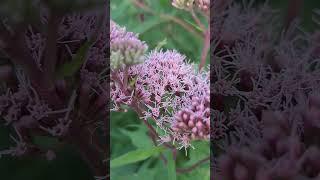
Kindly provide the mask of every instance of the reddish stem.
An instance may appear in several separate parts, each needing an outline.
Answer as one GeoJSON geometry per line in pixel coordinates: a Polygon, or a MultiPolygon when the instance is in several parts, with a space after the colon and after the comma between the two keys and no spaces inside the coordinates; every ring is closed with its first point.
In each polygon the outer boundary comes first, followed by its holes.
{"type": "Polygon", "coordinates": [[[199,72],[205,65],[206,61],[208,52],[210,48],[210,29],[209,26],[205,33],[205,36],[204,43],[201,55],[201,60],[199,66],[199,72]]]}
{"type": "Polygon", "coordinates": [[[192,16],[192,17],[196,23],[201,29],[203,31],[205,31],[205,27],[201,22],[200,20],[195,13],[193,9],[191,9],[191,12],[190,12],[192,16]]]}

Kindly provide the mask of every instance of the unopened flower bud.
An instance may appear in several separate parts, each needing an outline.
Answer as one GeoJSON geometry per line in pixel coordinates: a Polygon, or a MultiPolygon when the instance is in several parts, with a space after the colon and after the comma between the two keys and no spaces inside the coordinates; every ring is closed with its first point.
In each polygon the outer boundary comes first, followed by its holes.
{"type": "Polygon", "coordinates": [[[145,42],[139,40],[137,35],[131,32],[127,32],[125,28],[122,28],[118,25],[112,21],[110,23],[111,28],[110,35],[110,41],[111,57],[110,55],[111,67],[113,69],[117,69],[127,65],[131,65],[136,64],[143,62],[144,58],[144,55],[148,48],[145,42]]]}
{"type": "Polygon", "coordinates": [[[194,0],[173,0],[172,3],[173,6],[179,9],[185,9],[187,10],[192,8],[194,3],[194,0]]]}

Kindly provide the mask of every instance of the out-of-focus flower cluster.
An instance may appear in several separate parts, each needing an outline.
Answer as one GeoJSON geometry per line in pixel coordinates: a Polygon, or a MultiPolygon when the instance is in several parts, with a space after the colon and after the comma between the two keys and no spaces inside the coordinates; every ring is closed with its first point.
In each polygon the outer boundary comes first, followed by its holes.
{"type": "MultiPolygon", "coordinates": [[[[6,125],[13,127],[18,138],[13,138],[18,144],[17,148],[23,143],[25,148],[25,153],[38,148],[30,139],[30,137],[39,135],[63,137],[68,135],[72,123],[84,123],[90,129],[98,129],[103,131],[104,117],[108,112],[108,90],[109,82],[107,81],[108,69],[108,61],[109,55],[108,46],[109,33],[107,28],[109,20],[101,25],[102,26],[93,45],[89,49],[85,60],[81,67],[79,72],[74,75],[75,79],[79,79],[79,83],[75,88],[65,79],[61,78],[55,82],[54,91],[58,95],[55,100],[56,104],[49,104],[36,89],[22,70],[16,71],[16,82],[11,84],[17,86],[2,88],[0,99],[0,114],[5,121],[6,125]]],[[[66,15],[62,18],[58,28],[57,55],[57,67],[62,67],[65,63],[69,63],[83,44],[94,35],[98,27],[98,21],[100,14],[93,13],[81,14],[75,13],[66,15]]],[[[39,69],[42,69],[43,59],[43,55],[46,44],[46,36],[37,31],[31,24],[25,34],[26,44],[31,54],[39,69]]],[[[17,155],[14,150],[3,150],[0,154],[8,154],[17,155]]],[[[42,16],[42,23],[47,24],[47,17],[45,13],[42,16]]],[[[19,156],[23,154],[20,150],[19,156]]]]}
{"type": "Polygon", "coordinates": [[[190,10],[194,8],[197,8],[202,11],[206,13],[209,13],[210,9],[210,0],[172,0],[172,5],[175,7],[179,9],[190,10]]]}
{"type": "MultiPolygon", "coordinates": [[[[310,135],[310,116],[316,117],[312,112],[317,112],[315,106],[310,107],[307,102],[312,99],[311,94],[318,92],[320,81],[319,56],[317,50],[319,46],[314,38],[316,34],[311,36],[307,33],[301,33],[297,21],[292,21],[289,27],[284,28],[278,23],[276,14],[266,4],[256,7],[246,4],[238,4],[232,1],[217,1],[213,6],[215,12],[210,20],[214,32],[212,46],[211,78],[212,116],[211,121],[212,127],[211,136],[214,149],[214,174],[219,175],[218,179],[286,179],[319,178],[319,166],[311,158],[318,158],[319,143],[306,141],[316,138],[316,134],[310,135]]],[[[311,130],[317,126],[313,122],[311,130]]]]}
{"type": "Polygon", "coordinates": [[[138,64],[142,62],[143,62],[143,57],[147,50],[148,46],[143,42],[138,39],[137,35],[131,32],[127,32],[126,29],[121,27],[114,22],[110,20],[110,49],[111,53],[110,60],[110,64],[111,68],[116,69],[117,69],[123,66],[128,65],[138,64]]]}
{"type": "Polygon", "coordinates": [[[248,147],[240,146],[233,146],[227,149],[227,153],[219,158],[219,164],[221,169],[220,173],[221,179],[231,180],[250,179],[264,180],[279,179],[307,179],[320,177],[320,165],[318,161],[320,157],[319,140],[319,123],[317,120],[320,114],[319,103],[319,96],[311,96],[308,101],[288,112],[264,112],[261,119],[262,127],[262,136],[258,137],[247,143],[248,147]]]}
{"type": "Polygon", "coordinates": [[[205,139],[209,140],[209,128],[210,124],[209,119],[209,77],[207,72],[197,72],[195,66],[187,62],[185,56],[174,50],[159,51],[153,51],[144,56],[145,60],[143,63],[121,68],[116,70],[112,70],[111,75],[111,99],[113,102],[113,110],[121,110],[122,106],[125,105],[136,109],[141,107],[143,109],[139,115],[146,120],[155,122],[159,128],[164,131],[164,135],[161,136],[162,142],[177,142],[180,148],[190,146],[191,140],[205,139]]]}
{"type": "Polygon", "coordinates": [[[15,156],[21,156],[25,153],[33,151],[37,149],[35,145],[25,142],[25,137],[31,135],[26,132],[27,130],[36,129],[41,130],[46,133],[52,136],[58,136],[60,137],[66,135],[69,128],[70,122],[71,122],[68,115],[73,108],[74,98],[70,100],[70,106],[60,110],[55,111],[50,108],[47,103],[40,99],[37,93],[28,80],[24,75],[25,74],[21,71],[16,73],[20,84],[18,88],[14,91],[7,89],[6,93],[2,94],[0,97],[0,115],[5,121],[5,126],[11,126],[15,131],[17,138],[11,135],[11,137],[17,145],[16,147],[13,147],[8,150],[0,151],[0,156],[2,155],[9,154],[15,156]],[[48,125],[49,121],[45,122],[48,118],[55,115],[60,115],[60,117],[55,123],[48,125]]]}

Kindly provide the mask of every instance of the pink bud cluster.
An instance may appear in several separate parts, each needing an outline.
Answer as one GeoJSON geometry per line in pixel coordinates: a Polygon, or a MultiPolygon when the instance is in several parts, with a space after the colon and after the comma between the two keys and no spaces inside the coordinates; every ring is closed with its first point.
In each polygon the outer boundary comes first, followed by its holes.
{"type": "Polygon", "coordinates": [[[209,140],[210,136],[210,101],[209,92],[207,95],[201,98],[195,97],[192,98],[192,105],[177,112],[175,116],[175,120],[172,125],[171,129],[175,132],[179,132],[181,134],[182,134],[192,140],[205,139],[209,140]]]}
{"type": "Polygon", "coordinates": [[[121,27],[114,22],[110,20],[110,37],[111,63],[111,67],[112,69],[116,69],[121,67],[125,65],[129,65],[141,63],[143,60],[143,56],[146,51],[148,47],[145,43],[146,42],[141,41],[138,39],[138,35],[132,32],[127,32],[125,27],[121,27]]]}
{"type": "Polygon", "coordinates": [[[196,4],[200,10],[205,11],[203,12],[208,12],[210,8],[210,0],[197,0],[196,3],[196,4]]]}

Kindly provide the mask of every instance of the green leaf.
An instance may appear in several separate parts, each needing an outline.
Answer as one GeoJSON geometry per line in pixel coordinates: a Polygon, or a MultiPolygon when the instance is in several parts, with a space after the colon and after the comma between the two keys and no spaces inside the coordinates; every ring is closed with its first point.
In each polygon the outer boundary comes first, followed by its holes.
{"type": "Polygon", "coordinates": [[[120,129],[120,131],[124,134],[129,137],[133,145],[139,149],[141,149],[148,148],[153,146],[153,143],[147,134],[148,128],[147,130],[146,126],[141,125],[139,126],[135,126],[135,129],[137,130],[131,131],[124,129],[120,129]]]}
{"type": "Polygon", "coordinates": [[[59,78],[67,77],[71,77],[74,74],[80,69],[86,58],[87,53],[93,42],[91,41],[87,41],[80,47],[75,56],[73,56],[72,61],[64,64],[62,66],[58,71],[58,74],[59,78]]]}
{"type": "Polygon", "coordinates": [[[133,163],[144,160],[152,156],[157,155],[165,149],[162,147],[152,147],[154,148],[144,149],[140,149],[133,151],[127,153],[119,157],[112,160],[111,161],[111,168],[119,167],[125,165],[133,163]]]}
{"type": "MultiPolygon", "coordinates": [[[[188,153],[188,157],[190,157],[189,161],[182,165],[187,167],[192,165],[200,160],[205,158],[209,156],[210,156],[210,143],[207,141],[195,141],[191,144],[196,148],[194,149],[190,148],[188,153]]],[[[209,169],[209,164],[208,167],[209,169]]]]}
{"type": "Polygon", "coordinates": [[[115,1],[112,1],[110,2],[110,6],[112,13],[110,14],[112,19],[114,20],[115,19],[119,19],[120,17],[128,14],[128,9],[132,8],[132,5],[130,1],[116,1],[118,3],[115,3],[115,1]],[[125,12],[127,13],[122,13],[125,12]]]}
{"type": "Polygon", "coordinates": [[[209,167],[203,168],[197,167],[199,168],[196,168],[190,172],[181,174],[178,176],[178,180],[191,180],[198,179],[200,178],[198,177],[202,177],[200,179],[202,180],[209,180],[210,178],[210,169],[209,167]]]}
{"type": "Polygon", "coordinates": [[[170,151],[168,154],[168,177],[169,179],[167,180],[175,180],[177,179],[176,172],[176,166],[175,161],[173,157],[173,155],[170,151]]]}
{"type": "Polygon", "coordinates": [[[160,18],[157,16],[153,16],[151,17],[150,17],[141,24],[132,29],[132,31],[140,34],[144,34],[145,33],[151,29],[163,23],[168,22],[170,21],[167,19],[160,18]]]}
{"type": "Polygon", "coordinates": [[[155,172],[153,171],[142,171],[137,173],[125,175],[123,172],[121,174],[115,175],[112,176],[111,179],[122,180],[151,180],[155,179],[153,177],[155,176],[155,172]]]}
{"type": "Polygon", "coordinates": [[[166,0],[160,0],[159,2],[164,9],[169,6],[170,8],[171,4],[170,1],[166,0]]]}
{"type": "Polygon", "coordinates": [[[169,179],[168,175],[167,171],[168,173],[167,167],[164,163],[164,162],[159,159],[156,163],[155,166],[154,171],[156,171],[155,175],[154,180],[165,180],[169,179]]]}
{"type": "Polygon", "coordinates": [[[130,166],[125,166],[115,169],[112,170],[113,174],[111,172],[111,179],[122,180],[129,180],[127,179],[134,180],[154,180],[156,173],[157,168],[156,170],[154,167],[151,167],[153,162],[154,162],[154,159],[147,159],[149,160],[145,160],[143,163],[139,164],[139,169],[137,172],[137,167],[135,167],[134,172],[130,172],[126,171],[125,167],[129,167],[130,166]],[[122,172],[126,172],[125,174],[122,172]],[[116,173],[113,172],[116,171],[116,173]]]}

